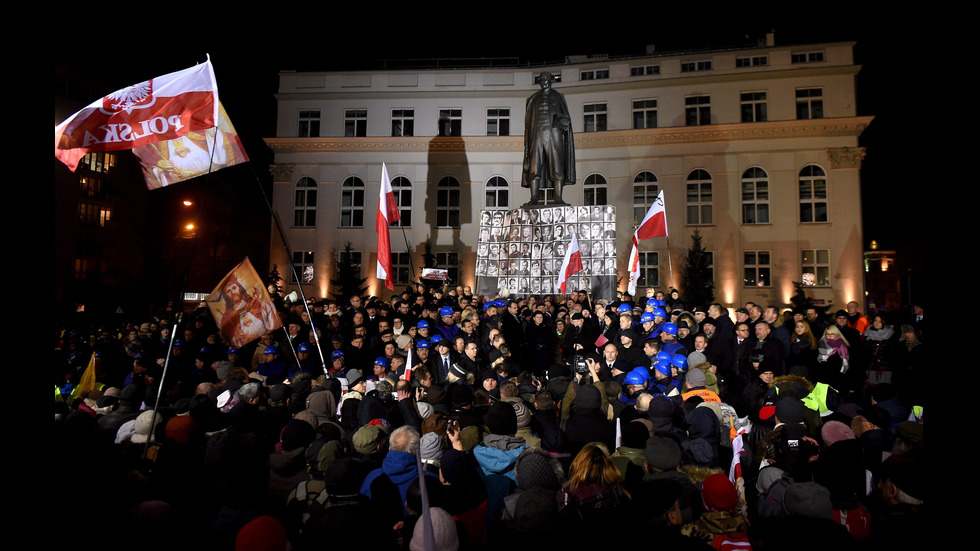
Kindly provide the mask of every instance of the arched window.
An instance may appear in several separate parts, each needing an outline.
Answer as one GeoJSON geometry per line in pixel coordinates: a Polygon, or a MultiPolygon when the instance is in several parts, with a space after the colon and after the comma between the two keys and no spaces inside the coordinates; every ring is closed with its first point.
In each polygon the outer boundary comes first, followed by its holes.
{"type": "Polygon", "coordinates": [[[828,222],[828,186],[825,172],[820,166],[810,164],[806,166],[800,171],[799,180],[800,210],[800,223],[828,222]]]}
{"type": "Polygon", "coordinates": [[[303,177],[295,184],[294,205],[294,216],[293,227],[316,227],[317,182],[312,178],[308,177],[303,177]]]}
{"type": "Polygon", "coordinates": [[[692,225],[709,225],[713,223],[712,197],[712,186],[711,175],[703,169],[695,169],[688,174],[687,181],[687,224],[692,225]]]}
{"type": "Polygon", "coordinates": [[[509,184],[505,178],[498,176],[494,176],[487,181],[485,192],[485,207],[492,209],[506,209],[509,205],[509,184]]]}
{"type": "Polygon", "coordinates": [[[451,176],[447,176],[438,181],[437,188],[437,227],[458,228],[460,225],[460,218],[461,190],[459,181],[455,178],[451,176]]]}
{"type": "Polygon", "coordinates": [[[406,177],[400,176],[391,181],[392,190],[399,209],[400,220],[392,225],[394,226],[411,227],[412,223],[412,186],[410,181],[406,177]]]}
{"type": "Polygon", "coordinates": [[[592,174],[585,178],[583,185],[585,196],[584,204],[592,206],[597,205],[607,205],[607,190],[605,178],[599,174],[592,174]]]}
{"type": "Polygon", "coordinates": [[[742,224],[768,224],[770,220],[769,211],[769,185],[767,172],[759,167],[751,167],[742,174],[742,224]]]}
{"type": "Polygon", "coordinates": [[[342,184],[341,191],[341,227],[363,227],[364,197],[364,183],[359,177],[351,176],[346,179],[342,184]]]}
{"type": "Polygon", "coordinates": [[[659,193],[659,187],[656,175],[648,171],[638,173],[633,181],[634,207],[634,224],[638,224],[642,221],[650,207],[656,199],[659,193]]]}

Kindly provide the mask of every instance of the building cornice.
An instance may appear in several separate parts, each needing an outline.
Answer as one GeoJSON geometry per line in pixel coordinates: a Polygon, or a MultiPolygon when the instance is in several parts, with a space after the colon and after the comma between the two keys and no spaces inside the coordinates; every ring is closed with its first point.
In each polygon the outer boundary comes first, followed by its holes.
{"type": "MultiPolygon", "coordinates": [[[[858,137],[872,121],[873,116],[824,119],[780,121],[760,123],[747,123],[634,130],[617,130],[589,133],[575,133],[575,149],[623,147],[798,138],[845,137],[858,137]]],[[[466,136],[462,137],[372,137],[266,138],[265,142],[274,153],[346,153],[501,152],[523,152],[523,136],[466,136]]]]}

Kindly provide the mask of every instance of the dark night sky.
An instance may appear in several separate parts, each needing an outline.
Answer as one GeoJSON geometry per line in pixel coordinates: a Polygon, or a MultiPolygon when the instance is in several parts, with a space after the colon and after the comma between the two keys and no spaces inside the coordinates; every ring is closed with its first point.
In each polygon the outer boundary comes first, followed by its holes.
{"type": "MultiPolygon", "coordinates": [[[[362,14],[301,12],[268,17],[268,23],[247,25],[232,32],[213,32],[214,40],[182,41],[180,47],[147,49],[135,48],[114,54],[113,62],[93,63],[91,52],[81,48],[59,57],[55,64],[67,64],[73,72],[85,72],[107,87],[98,95],[203,61],[210,52],[223,102],[255,164],[268,164],[273,159],[261,139],[275,134],[278,71],[369,69],[380,67],[384,60],[487,57],[518,58],[521,63],[559,62],[567,55],[607,53],[611,56],[643,53],[646,44],[655,44],[658,52],[750,45],[774,29],[777,45],[856,40],[855,59],[863,67],[857,78],[858,114],[876,116],[860,140],[868,150],[862,172],[865,240],[877,239],[884,249],[912,246],[911,256],[921,245],[921,237],[902,229],[901,217],[895,215],[901,199],[911,193],[911,183],[906,181],[913,160],[912,143],[901,138],[908,132],[905,104],[915,91],[895,84],[908,69],[909,57],[896,55],[898,45],[908,42],[908,35],[896,27],[884,27],[876,18],[853,7],[820,6],[821,15],[766,17],[763,6],[752,5],[753,14],[719,14],[708,7],[714,21],[696,21],[697,9],[652,10],[641,14],[630,8],[626,29],[609,6],[577,20],[565,17],[541,27],[548,30],[531,34],[524,29],[529,25],[513,22],[505,6],[494,4],[493,9],[464,19],[457,8],[432,17],[383,14],[383,21],[367,22],[362,14]]],[[[782,14],[789,8],[777,4],[782,14]]]]}

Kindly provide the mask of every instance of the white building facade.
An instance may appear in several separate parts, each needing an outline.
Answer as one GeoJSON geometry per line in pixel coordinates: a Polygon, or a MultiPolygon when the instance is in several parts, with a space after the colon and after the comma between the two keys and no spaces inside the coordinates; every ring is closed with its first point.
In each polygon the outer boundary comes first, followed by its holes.
{"type": "MultiPolygon", "coordinates": [[[[696,228],[711,256],[716,299],[724,305],[789,303],[794,281],[804,281],[812,297],[836,304],[863,299],[861,195],[859,136],[872,118],[856,116],[853,43],[828,43],[794,47],[773,45],[746,49],[659,54],[627,58],[570,60],[566,64],[536,67],[281,73],[277,137],[266,140],[274,152],[274,207],[280,215],[297,269],[305,272],[307,295],[329,296],[340,252],[349,241],[371,293],[386,297],[390,294],[374,276],[377,246],[375,227],[382,163],[386,164],[404,221],[390,228],[396,286],[418,279],[424,243],[429,236],[439,267],[449,269],[451,283],[475,286],[475,261],[479,214],[483,208],[513,209],[528,201],[529,192],[521,186],[525,100],[538,88],[536,77],[544,69],[561,77],[553,88],[564,94],[573,118],[578,182],[562,191],[569,204],[616,205],[620,291],[626,288],[631,231],[661,189],[664,193],[670,239],[656,238],[641,243],[641,290],[679,285],[683,260],[696,228]]],[[[273,238],[271,262],[285,267],[288,258],[273,238]]]]}

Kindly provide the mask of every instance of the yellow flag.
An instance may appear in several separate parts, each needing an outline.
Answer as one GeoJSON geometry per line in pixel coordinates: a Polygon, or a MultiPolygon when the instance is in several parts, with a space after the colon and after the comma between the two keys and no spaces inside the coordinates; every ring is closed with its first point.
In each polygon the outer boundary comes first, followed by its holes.
{"type": "Polygon", "coordinates": [[[70,404],[79,396],[91,390],[94,390],[96,386],[95,359],[95,355],[93,352],[90,361],[79,382],[73,390],[71,394],[71,397],[68,402],[70,404]]]}

